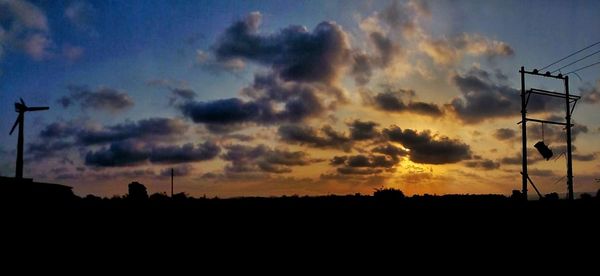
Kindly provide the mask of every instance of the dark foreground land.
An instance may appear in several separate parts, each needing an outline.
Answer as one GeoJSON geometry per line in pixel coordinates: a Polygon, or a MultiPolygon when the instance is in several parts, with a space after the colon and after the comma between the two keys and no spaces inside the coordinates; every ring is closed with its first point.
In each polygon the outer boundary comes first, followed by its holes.
{"type": "Polygon", "coordinates": [[[411,265],[399,257],[407,255],[422,261],[436,259],[481,260],[491,260],[490,253],[512,263],[545,254],[557,258],[579,254],[595,259],[596,253],[588,255],[586,251],[595,252],[599,236],[600,198],[592,196],[570,201],[556,199],[536,201],[529,201],[498,195],[404,196],[400,193],[393,191],[373,195],[326,196],[312,197],[234,198],[230,199],[194,198],[179,194],[172,198],[159,194],[121,197],[108,199],[95,197],[63,197],[49,198],[41,194],[33,196],[2,194],[0,204],[2,223],[3,250],[17,256],[53,257],[63,261],[64,257],[93,260],[98,267],[117,260],[126,264],[142,255],[145,261],[138,264],[147,267],[162,263],[165,258],[176,256],[195,267],[225,260],[237,260],[226,266],[217,265],[222,269],[240,269],[238,260],[252,260],[252,264],[259,267],[268,266],[276,259],[294,267],[319,266],[321,262],[329,264],[339,262],[345,267],[356,264],[353,258],[394,259],[403,265],[411,265]],[[585,248],[578,252],[573,248],[585,248]]]}

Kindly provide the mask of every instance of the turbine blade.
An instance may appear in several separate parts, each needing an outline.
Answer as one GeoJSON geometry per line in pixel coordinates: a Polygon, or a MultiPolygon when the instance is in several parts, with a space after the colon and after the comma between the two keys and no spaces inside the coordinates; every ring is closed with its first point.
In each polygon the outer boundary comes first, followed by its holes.
{"type": "Polygon", "coordinates": [[[47,110],[50,108],[48,107],[27,107],[26,111],[34,111],[47,110]]]}
{"type": "Polygon", "coordinates": [[[19,115],[16,120],[9,134],[9,135],[13,135],[12,134],[19,123],[20,119],[20,115],[19,115]]]}
{"type": "Polygon", "coordinates": [[[21,98],[20,97],[20,101],[25,107],[26,105],[23,99],[21,98]]]}

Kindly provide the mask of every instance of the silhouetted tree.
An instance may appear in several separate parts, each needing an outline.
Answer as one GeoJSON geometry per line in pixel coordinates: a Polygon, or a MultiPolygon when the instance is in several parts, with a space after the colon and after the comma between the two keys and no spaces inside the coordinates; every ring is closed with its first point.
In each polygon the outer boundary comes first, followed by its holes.
{"type": "Polygon", "coordinates": [[[394,200],[401,199],[405,198],[405,197],[404,193],[400,190],[392,188],[384,188],[378,189],[376,188],[374,193],[373,195],[375,198],[387,200],[394,200]]]}
{"type": "Polygon", "coordinates": [[[133,200],[144,200],[148,199],[148,196],[146,187],[142,184],[138,182],[133,182],[128,185],[128,188],[129,192],[127,198],[133,200]]]}
{"type": "Polygon", "coordinates": [[[167,200],[169,200],[169,196],[165,193],[164,192],[162,193],[155,193],[151,195],[150,195],[149,199],[153,201],[159,201],[163,202],[167,200]]]}
{"type": "Polygon", "coordinates": [[[592,199],[592,195],[588,193],[584,193],[580,195],[580,199],[583,200],[590,200],[592,199]]]}

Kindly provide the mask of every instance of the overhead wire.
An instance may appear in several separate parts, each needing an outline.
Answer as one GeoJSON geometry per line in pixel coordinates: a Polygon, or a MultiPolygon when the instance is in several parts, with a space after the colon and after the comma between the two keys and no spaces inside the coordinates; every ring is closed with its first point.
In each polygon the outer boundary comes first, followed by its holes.
{"type": "Polygon", "coordinates": [[[552,73],[554,73],[560,71],[560,70],[570,66],[581,61],[590,57],[596,54],[600,53],[600,50],[598,50],[581,58],[568,64],[561,67],[551,72],[552,73]]]}
{"type": "Polygon", "coordinates": [[[538,70],[540,70],[541,71],[564,60],[583,51],[588,49],[596,45],[600,44],[600,41],[597,42],[592,44],[586,47],[568,55],[567,56],[560,59],[538,70]]]}

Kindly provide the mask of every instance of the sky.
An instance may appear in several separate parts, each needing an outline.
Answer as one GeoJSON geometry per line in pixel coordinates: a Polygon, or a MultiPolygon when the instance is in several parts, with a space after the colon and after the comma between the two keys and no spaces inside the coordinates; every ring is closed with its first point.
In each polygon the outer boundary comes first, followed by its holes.
{"type": "MultiPolygon", "coordinates": [[[[25,117],[25,178],[72,186],[76,194],[108,196],[126,194],[128,182],[137,181],[146,185],[150,193],[170,191],[170,169],[175,171],[175,192],[212,197],[348,194],[370,194],[377,188],[399,188],[407,194],[508,194],[521,186],[520,74],[518,68],[538,69],[600,40],[600,1],[153,1],[48,1],[0,0],[0,104],[0,130],[0,176],[14,176],[17,134],[8,135],[16,117],[12,104],[22,98],[30,106],[50,106],[48,111],[28,112],[25,117]]],[[[582,96],[573,113],[574,179],[576,192],[594,192],[600,188],[600,145],[596,142],[600,131],[600,65],[569,74],[571,93],[582,96]]],[[[565,129],[559,126],[528,123],[529,174],[542,193],[566,193],[565,129]],[[556,157],[545,161],[532,146],[540,140],[549,145],[556,157]]],[[[564,101],[532,95],[527,111],[530,118],[565,121],[564,101]]],[[[553,71],[579,58],[590,57],[554,72],[566,73],[600,60],[599,44],[547,69],[553,71]]],[[[527,77],[527,86],[564,93],[563,83],[552,79],[527,77]]]]}

